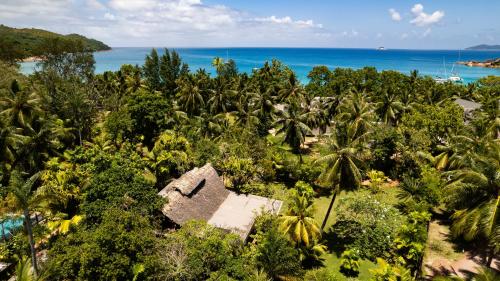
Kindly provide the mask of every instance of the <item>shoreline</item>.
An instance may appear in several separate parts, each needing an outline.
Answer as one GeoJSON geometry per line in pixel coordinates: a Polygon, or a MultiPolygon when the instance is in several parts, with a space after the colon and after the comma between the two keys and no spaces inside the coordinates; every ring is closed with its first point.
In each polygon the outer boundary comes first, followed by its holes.
{"type": "Polygon", "coordinates": [[[500,58],[496,58],[498,59],[492,59],[484,61],[461,61],[457,62],[458,64],[463,65],[470,67],[474,67],[493,68],[500,68],[500,58]]]}
{"type": "MultiPolygon", "coordinates": [[[[30,56],[21,60],[22,63],[33,62],[39,62],[43,60],[44,59],[40,56],[30,56]]],[[[94,51],[91,53],[104,52],[108,52],[113,50],[112,48],[108,50],[100,50],[94,51]]]]}

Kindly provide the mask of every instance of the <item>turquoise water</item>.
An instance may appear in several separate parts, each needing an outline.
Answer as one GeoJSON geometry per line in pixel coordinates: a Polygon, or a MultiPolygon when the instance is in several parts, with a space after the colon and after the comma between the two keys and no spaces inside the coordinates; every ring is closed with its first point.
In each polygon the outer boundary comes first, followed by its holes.
{"type": "Polygon", "coordinates": [[[5,235],[5,237],[9,237],[10,236],[12,231],[17,229],[21,227],[23,224],[23,218],[17,218],[15,219],[8,219],[0,223],[0,238],[3,238],[4,233],[5,235]],[[2,226],[3,228],[4,232],[3,234],[2,232],[2,226]]]}
{"type": "MultiPolygon", "coordinates": [[[[211,73],[215,72],[211,64],[214,57],[230,58],[236,61],[239,70],[250,73],[255,68],[261,67],[264,62],[276,58],[292,68],[303,82],[307,80],[307,74],[314,66],[324,65],[330,68],[345,67],[357,69],[367,66],[372,66],[380,70],[394,70],[408,74],[411,70],[418,69],[421,75],[444,76],[445,71],[444,62],[446,63],[446,70],[449,74],[455,61],[462,60],[476,60],[480,61],[493,58],[500,58],[500,51],[467,51],[447,50],[390,50],[380,51],[372,49],[332,49],[310,48],[176,48],[183,60],[189,64],[191,71],[200,68],[204,68],[211,73]]],[[[96,72],[101,73],[108,70],[118,70],[122,64],[142,65],[146,56],[152,48],[115,48],[110,51],[95,53],[96,72]]],[[[455,70],[467,83],[488,75],[500,75],[500,69],[493,69],[455,65],[455,70]]],[[[25,73],[30,73],[36,63],[24,63],[21,70],[25,73]]],[[[164,51],[159,48],[160,54],[164,51]]]]}

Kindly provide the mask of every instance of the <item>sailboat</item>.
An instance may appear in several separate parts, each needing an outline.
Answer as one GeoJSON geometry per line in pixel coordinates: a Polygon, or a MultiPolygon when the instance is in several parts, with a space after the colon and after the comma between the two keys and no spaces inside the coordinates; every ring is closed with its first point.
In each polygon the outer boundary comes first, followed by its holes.
{"type": "MultiPolygon", "coordinates": [[[[455,69],[455,62],[453,65],[449,77],[447,74],[446,69],[446,65],[444,57],[443,60],[443,65],[445,73],[445,74],[444,78],[438,77],[439,78],[435,78],[435,81],[439,83],[450,82],[459,83],[463,82],[463,79],[459,76],[458,72],[454,71],[455,69]]],[[[459,62],[460,60],[460,50],[459,52],[459,62]]]]}

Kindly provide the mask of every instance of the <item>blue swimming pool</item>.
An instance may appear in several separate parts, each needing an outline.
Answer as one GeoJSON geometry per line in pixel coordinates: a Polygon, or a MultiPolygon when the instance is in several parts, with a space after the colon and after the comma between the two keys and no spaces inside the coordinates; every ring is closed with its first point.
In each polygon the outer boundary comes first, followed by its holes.
{"type": "Polygon", "coordinates": [[[22,227],[23,223],[23,218],[21,217],[19,218],[11,218],[0,221],[0,237],[3,238],[7,238],[11,236],[13,231],[22,227]]]}

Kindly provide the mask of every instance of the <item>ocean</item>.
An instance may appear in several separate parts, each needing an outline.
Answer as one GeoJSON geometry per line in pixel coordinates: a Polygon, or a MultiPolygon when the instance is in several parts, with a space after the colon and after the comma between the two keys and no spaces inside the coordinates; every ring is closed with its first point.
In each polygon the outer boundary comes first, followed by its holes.
{"type": "MultiPolygon", "coordinates": [[[[475,81],[480,78],[490,75],[500,75],[500,69],[469,67],[455,64],[456,61],[463,61],[474,60],[481,61],[494,58],[500,58],[500,51],[419,50],[407,50],[391,49],[385,50],[363,49],[327,48],[174,48],[180,55],[184,62],[188,63],[192,72],[202,67],[212,74],[216,72],[211,64],[214,57],[234,59],[240,71],[250,73],[255,68],[261,67],[265,61],[277,59],[292,68],[302,82],[307,82],[307,74],[314,66],[323,65],[332,69],[337,67],[358,69],[367,66],[372,66],[380,70],[395,70],[407,74],[416,69],[422,75],[429,75],[435,77],[445,77],[445,70],[448,75],[452,70],[462,77],[466,83],[475,81]]],[[[124,48],[114,48],[110,51],[100,52],[95,53],[96,67],[96,73],[101,73],[105,71],[116,71],[124,64],[142,65],[147,54],[151,51],[151,47],[135,48],[124,48]]],[[[20,70],[24,73],[31,73],[36,63],[23,63],[20,70]]],[[[163,53],[163,48],[157,48],[160,54],[163,53]]]]}

